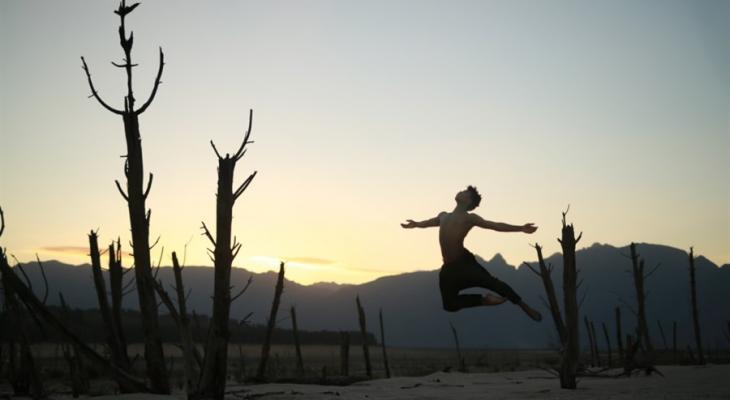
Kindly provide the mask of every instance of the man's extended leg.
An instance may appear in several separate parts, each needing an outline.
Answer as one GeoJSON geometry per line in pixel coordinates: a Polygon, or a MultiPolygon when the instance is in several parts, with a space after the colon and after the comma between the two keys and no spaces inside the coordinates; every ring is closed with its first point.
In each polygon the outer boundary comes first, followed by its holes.
{"type": "Polygon", "coordinates": [[[460,290],[469,287],[478,286],[493,291],[509,300],[513,303],[519,305],[522,310],[535,321],[539,321],[543,318],[540,313],[532,308],[522,300],[520,296],[508,285],[492,275],[475,260],[475,261],[462,271],[461,277],[462,279],[460,283],[465,286],[461,287],[460,290]]]}

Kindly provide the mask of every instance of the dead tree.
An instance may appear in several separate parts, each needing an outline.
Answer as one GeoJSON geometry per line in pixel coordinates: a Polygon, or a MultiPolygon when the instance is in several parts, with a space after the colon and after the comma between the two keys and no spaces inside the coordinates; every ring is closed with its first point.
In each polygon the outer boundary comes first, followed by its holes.
{"type": "Polygon", "coordinates": [[[457,358],[458,371],[463,373],[467,372],[466,367],[465,360],[461,352],[459,339],[457,331],[453,324],[450,321],[450,325],[454,339],[457,358]]]}
{"type": "Polygon", "coordinates": [[[41,319],[45,321],[48,325],[57,330],[60,335],[78,347],[80,353],[102,370],[108,371],[119,384],[122,391],[129,392],[153,392],[152,388],[147,386],[143,380],[134,376],[120,368],[112,362],[106,359],[85,343],[75,334],[53,313],[38,299],[32,291],[15,273],[7,264],[1,261],[3,257],[0,257],[0,271],[3,281],[10,286],[17,297],[24,304],[26,308],[34,313],[41,319]]]}
{"type": "Polygon", "coordinates": [[[385,373],[387,378],[391,378],[386,348],[383,319],[382,308],[379,311],[380,332],[381,336],[381,344],[383,356],[385,373]]]}
{"type": "Polygon", "coordinates": [[[111,300],[111,318],[116,329],[116,335],[122,356],[125,361],[126,365],[131,366],[127,350],[127,344],[123,329],[122,314],[122,301],[124,296],[130,292],[125,292],[133,282],[131,279],[127,285],[123,284],[124,275],[129,272],[132,268],[125,270],[122,265],[122,253],[120,239],[118,238],[115,244],[113,241],[108,248],[108,260],[109,276],[111,300]]]}
{"type": "MultiPolygon", "coordinates": [[[[677,321],[673,321],[673,345],[672,349],[673,355],[673,359],[676,363],[677,359],[677,321]]],[[[730,329],[730,325],[729,323],[729,327],[730,329]]]]}
{"type": "Polygon", "coordinates": [[[593,351],[595,355],[597,364],[600,367],[602,364],[598,346],[598,340],[593,321],[591,321],[590,324],[591,335],[593,340],[593,345],[594,349],[593,351]]]}
{"type": "Polygon", "coordinates": [[[236,189],[233,188],[234,173],[237,162],[244,156],[247,150],[246,145],[253,142],[249,140],[252,124],[253,110],[250,110],[248,128],[244,136],[244,140],[238,149],[232,156],[227,152],[223,158],[212,141],[210,143],[218,159],[218,176],[216,206],[216,235],[214,239],[204,222],[202,225],[203,233],[212,243],[214,250],[209,250],[212,255],[211,259],[214,263],[214,284],[213,311],[207,338],[205,356],[205,364],[203,368],[198,397],[205,398],[223,399],[227,372],[227,363],[228,341],[230,336],[229,325],[230,305],[243,291],[232,297],[230,279],[232,264],[242,245],[234,238],[231,241],[233,208],[236,201],[243,193],[255,177],[255,171],[236,189]]]}
{"type": "Polygon", "coordinates": [[[118,9],[114,11],[120,18],[119,37],[124,54],[123,63],[111,63],[125,70],[127,78],[127,93],[124,98],[124,109],[114,108],[102,99],[94,85],[85,58],[81,57],[83,66],[91,91],[91,95],[108,111],[121,116],[123,120],[127,150],[124,171],[127,181],[127,189],[126,194],[119,182],[115,181],[118,190],[127,203],[131,227],[136,281],[139,305],[143,320],[143,327],[147,373],[153,392],[167,394],[170,390],[158,324],[157,305],[151,267],[149,238],[150,212],[146,207],[145,202],[150,192],[153,176],[151,172],[145,187],[142,150],[138,116],[146,111],[154,99],[160,84],[164,65],[164,55],[160,47],[159,54],[159,66],[150,97],[138,108],[132,87],[132,68],[138,65],[133,64],[131,54],[133,43],[133,33],[126,34],[125,17],[140,4],[126,5],[126,1],[122,0],[118,9]]]}
{"type": "Polygon", "coordinates": [[[297,361],[297,375],[302,376],[304,372],[303,362],[299,338],[297,322],[296,311],[294,306],[292,306],[290,311],[292,322],[292,327],[293,337],[295,346],[297,361]]]}
{"type": "Polygon", "coordinates": [[[669,349],[667,340],[664,332],[663,327],[660,321],[661,320],[657,320],[657,323],[660,334],[663,342],[665,352],[666,351],[670,350],[669,349]]]}
{"type": "Polygon", "coordinates": [[[186,304],[187,296],[185,292],[182,276],[182,270],[177,257],[176,252],[172,252],[172,259],[175,282],[174,288],[177,299],[177,309],[163,286],[161,281],[155,281],[155,288],[163,303],[166,307],[177,326],[180,336],[183,355],[183,362],[185,378],[185,387],[188,397],[192,397],[197,388],[196,382],[198,381],[195,371],[195,360],[199,360],[198,365],[202,364],[202,357],[199,352],[193,341],[192,332],[186,304]]]}
{"type": "Polygon", "coordinates": [[[607,346],[608,358],[608,367],[611,368],[613,364],[612,356],[612,352],[610,339],[607,327],[605,323],[602,323],[602,326],[607,346]]]}
{"type": "MultiPolygon", "coordinates": [[[[77,345],[73,343],[69,343],[63,346],[63,355],[68,365],[71,384],[72,394],[74,398],[78,398],[82,394],[87,394],[90,388],[90,385],[88,375],[77,345]]],[[[62,293],[59,293],[59,296],[61,308],[61,314],[66,324],[68,319],[68,307],[62,293]]]]}
{"type": "Polygon", "coordinates": [[[340,367],[341,375],[345,376],[349,376],[349,355],[350,339],[349,332],[344,331],[340,333],[340,367]]]}
{"type": "Polygon", "coordinates": [[[99,309],[106,331],[107,342],[112,360],[119,368],[129,371],[130,367],[126,351],[119,335],[120,327],[115,326],[117,322],[113,317],[108,298],[106,286],[101,267],[101,261],[97,233],[92,230],[88,235],[93,279],[99,305],[99,309]]]}
{"type": "Polygon", "coordinates": [[[653,355],[654,349],[651,342],[646,318],[645,305],[645,292],[644,283],[646,279],[657,269],[659,265],[649,272],[645,274],[644,260],[639,257],[636,250],[636,245],[632,242],[630,245],[632,268],[637,304],[637,316],[638,334],[637,341],[642,343],[643,347],[650,357],[653,355]]]}
{"type": "Polygon", "coordinates": [[[359,296],[356,296],[356,305],[357,307],[359,324],[362,338],[362,343],[366,369],[366,375],[370,378],[372,378],[372,371],[369,353],[369,348],[365,314],[360,301],[359,296]]]}
{"type": "Polygon", "coordinates": [[[562,359],[560,373],[561,388],[576,389],[576,378],[579,354],[578,305],[576,294],[579,285],[577,282],[577,270],[575,252],[576,245],[582,237],[582,233],[576,238],[574,232],[574,228],[572,224],[566,224],[565,217],[568,211],[567,209],[562,215],[562,225],[561,238],[558,240],[561,245],[563,252],[563,262],[564,266],[563,279],[566,342],[562,359]]]}
{"type": "Polygon", "coordinates": [[[619,354],[619,359],[623,359],[624,357],[624,352],[622,340],[621,324],[621,320],[620,307],[616,307],[615,309],[616,329],[618,348],[619,354]]]}
{"type": "Polygon", "coordinates": [[[594,351],[594,340],[593,333],[591,329],[591,325],[589,320],[588,320],[587,316],[584,316],[584,322],[588,338],[588,347],[591,359],[591,367],[597,366],[596,355],[594,351]]]}
{"type": "Polygon", "coordinates": [[[693,317],[693,324],[696,343],[698,356],[699,365],[704,365],[705,361],[701,338],[699,319],[699,313],[697,303],[697,297],[695,273],[695,266],[694,261],[693,248],[690,246],[689,259],[690,281],[691,297],[693,317]]]}
{"type": "Polygon", "coordinates": [[[285,268],[284,267],[284,262],[281,262],[276,284],[272,306],[267,325],[266,334],[263,345],[258,367],[257,378],[261,380],[264,379],[266,372],[266,367],[269,355],[272,335],[276,322],[276,316],[277,314],[281,296],[283,291],[285,268]]]}
{"type": "Polygon", "coordinates": [[[543,257],[542,248],[539,244],[535,243],[534,247],[537,252],[539,267],[539,271],[534,268],[528,263],[524,263],[530,270],[541,278],[546,294],[548,302],[547,306],[549,307],[552,317],[562,347],[563,349],[566,341],[566,335],[565,326],[561,314],[560,307],[555,292],[554,286],[551,275],[553,269],[552,265],[546,266],[543,257]]]}

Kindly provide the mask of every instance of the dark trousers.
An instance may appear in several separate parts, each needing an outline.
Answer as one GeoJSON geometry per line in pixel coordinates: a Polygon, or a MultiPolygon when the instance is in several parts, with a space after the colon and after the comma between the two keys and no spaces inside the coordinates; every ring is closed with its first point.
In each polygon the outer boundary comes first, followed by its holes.
{"type": "Polygon", "coordinates": [[[461,290],[473,287],[481,287],[492,291],[516,304],[521,301],[520,296],[508,285],[492,275],[479,264],[472,253],[468,252],[459,258],[442,266],[439,275],[439,285],[442,297],[443,307],[446,311],[456,311],[463,308],[478,306],[483,304],[483,296],[476,294],[458,294],[461,290]]]}

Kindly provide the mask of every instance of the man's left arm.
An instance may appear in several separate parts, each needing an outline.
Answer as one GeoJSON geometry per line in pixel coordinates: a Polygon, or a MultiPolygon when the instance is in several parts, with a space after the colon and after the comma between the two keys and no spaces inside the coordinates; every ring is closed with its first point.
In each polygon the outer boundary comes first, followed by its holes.
{"type": "Polygon", "coordinates": [[[476,226],[487,229],[494,230],[500,232],[522,232],[530,234],[536,231],[537,227],[533,223],[529,223],[522,225],[513,225],[505,223],[489,221],[484,219],[480,216],[476,214],[470,214],[471,222],[476,226]]]}

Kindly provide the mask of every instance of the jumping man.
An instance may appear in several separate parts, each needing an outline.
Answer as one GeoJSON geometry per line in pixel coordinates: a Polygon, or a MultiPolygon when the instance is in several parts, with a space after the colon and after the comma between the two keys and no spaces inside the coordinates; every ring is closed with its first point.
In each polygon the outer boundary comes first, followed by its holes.
{"type": "Polygon", "coordinates": [[[520,306],[523,311],[535,321],[539,321],[543,318],[540,313],[527,305],[510,286],[493,276],[479,264],[472,253],[465,248],[463,242],[470,229],[475,226],[502,232],[522,232],[530,234],[536,231],[537,227],[530,223],[520,226],[488,221],[476,214],[468,212],[477,207],[481,201],[481,196],[473,185],[455,195],[456,206],[451,213],[441,212],[434,218],[419,222],[410,220],[400,225],[404,228],[414,228],[439,227],[439,240],[444,263],[439,272],[439,283],[444,310],[452,312],[468,307],[500,305],[507,300],[520,306]],[[502,297],[489,294],[483,296],[475,294],[459,294],[459,291],[472,287],[481,287],[495,292],[502,297]]]}

